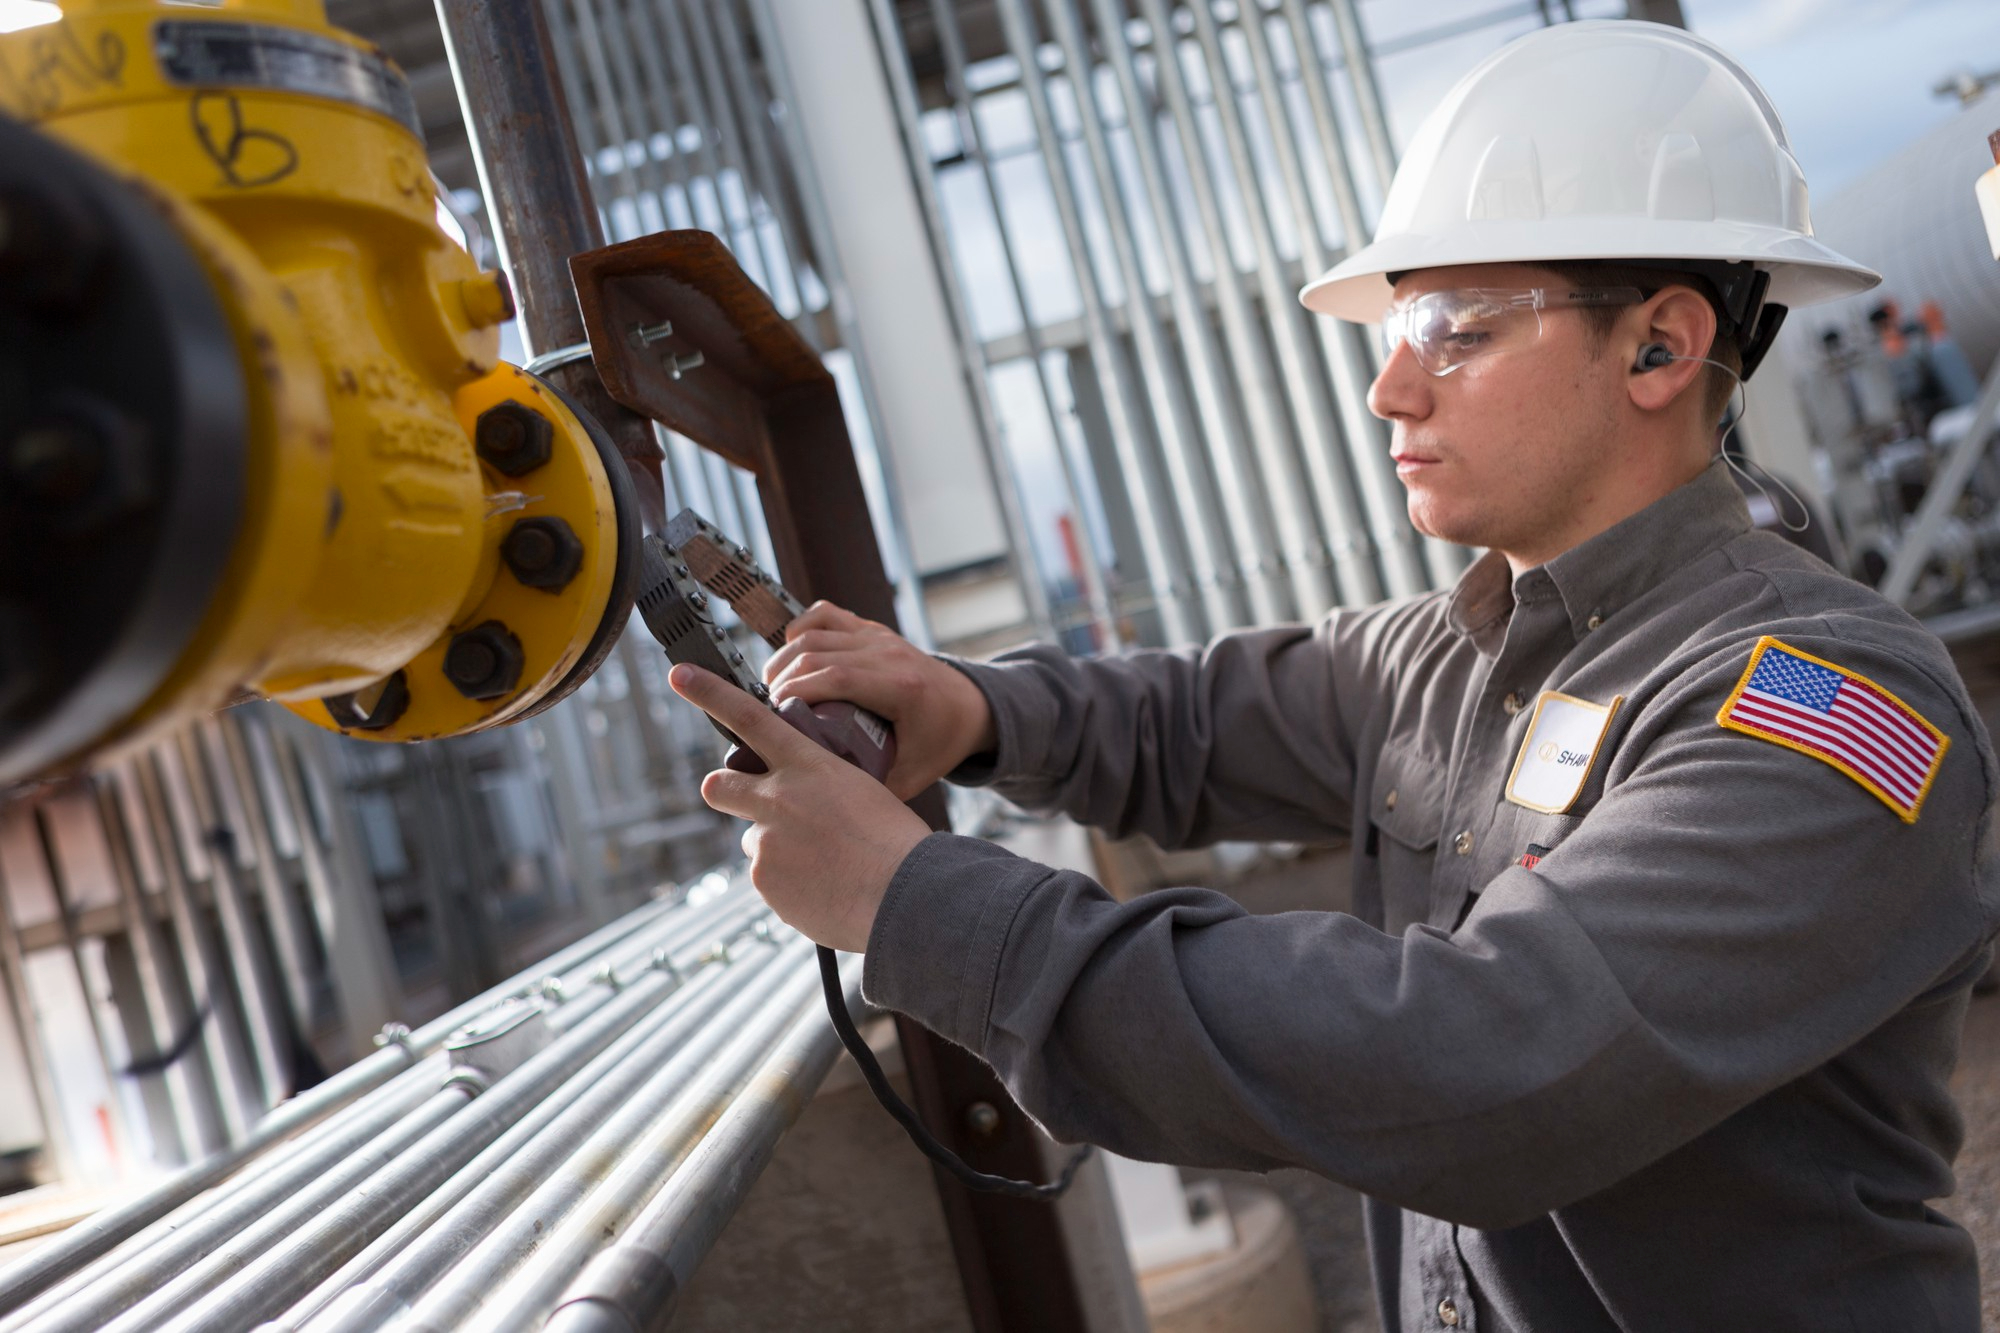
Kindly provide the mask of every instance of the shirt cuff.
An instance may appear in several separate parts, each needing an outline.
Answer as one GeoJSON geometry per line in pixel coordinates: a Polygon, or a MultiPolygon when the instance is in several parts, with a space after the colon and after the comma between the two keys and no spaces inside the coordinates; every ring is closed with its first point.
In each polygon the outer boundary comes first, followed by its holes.
{"type": "Polygon", "coordinates": [[[1057,722],[1057,702],[1030,662],[976,662],[940,653],[937,658],[969,677],[985,697],[994,723],[996,742],[993,750],[973,756],[946,775],[946,780],[959,786],[982,786],[1008,778],[1039,775],[1046,764],[1046,747],[1028,748],[1025,743],[1029,737],[1048,735],[1057,722]]]}
{"type": "Polygon", "coordinates": [[[892,879],[873,922],[864,960],[863,993],[869,1003],[903,1013],[974,1053],[981,1050],[1005,946],[1021,907],[1052,871],[986,841],[937,832],[924,839],[907,856],[892,879]]]}

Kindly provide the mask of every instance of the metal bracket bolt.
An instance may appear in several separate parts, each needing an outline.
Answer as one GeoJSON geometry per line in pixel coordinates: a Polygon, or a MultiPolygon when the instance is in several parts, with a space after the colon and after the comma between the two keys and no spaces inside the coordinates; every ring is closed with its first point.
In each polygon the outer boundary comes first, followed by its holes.
{"type": "Polygon", "coordinates": [[[632,326],[631,332],[634,339],[640,346],[647,346],[671,336],[674,330],[671,321],[663,321],[650,325],[639,323],[632,326]]]}
{"type": "Polygon", "coordinates": [[[684,355],[672,354],[665,358],[664,365],[673,379],[680,380],[685,372],[702,366],[705,362],[705,355],[698,350],[684,355]]]}

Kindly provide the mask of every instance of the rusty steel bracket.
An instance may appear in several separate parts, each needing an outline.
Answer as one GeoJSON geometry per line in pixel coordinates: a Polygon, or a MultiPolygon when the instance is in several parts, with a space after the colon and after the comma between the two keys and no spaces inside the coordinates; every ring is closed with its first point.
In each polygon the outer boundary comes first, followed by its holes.
{"type": "MultiPolygon", "coordinates": [[[[574,255],[569,263],[598,378],[611,398],[754,474],[783,585],[805,602],[824,599],[894,628],[894,589],[886,576],[834,380],[819,358],[717,237],[704,230],[666,231],[574,255]]],[[[970,1191],[932,1166],[974,1327],[981,1333],[1083,1333],[1086,1310],[1056,1211],[1044,1204],[970,1191]]],[[[896,1023],[915,1104],[932,1133],[978,1171],[1034,1181],[1051,1179],[1038,1147],[1040,1133],[978,1058],[903,1017],[896,1023]]],[[[909,803],[935,829],[949,831],[942,790],[934,785],[909,803]]]]}

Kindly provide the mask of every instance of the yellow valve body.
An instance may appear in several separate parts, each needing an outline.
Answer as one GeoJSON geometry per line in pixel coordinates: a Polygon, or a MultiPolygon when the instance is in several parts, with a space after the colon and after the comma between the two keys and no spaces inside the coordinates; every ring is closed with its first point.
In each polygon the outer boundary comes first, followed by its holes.
{"type": "Polygon", "coordinates": [[[410,705],[390,724],[353,734],[416,740],[492,726],[533,706],[576,663],[607,610],[619,521],[602,459],[584,424],[531,377],[498,362],[498,324],[512,312],[506,290],[438,226],[436,196],[401,75],[371,46],[327,25],[319,0],[251,0],[206,8],[115,0],[71,0],[58,23],[0,36],[0,109],[87,153],[153,200],[201,257],[234,331],[252,403],[248,499],[227,575],[173,677],[122,730],[135,735],[160,722],[217,706],[241,687],[282,700],[321,726],[336,725],[319,698],[361,690],[403,671],[410,705]],[[515,521],[536,515],[566,522],[585,552],[576,573],[561,588],[523,587],[498,554],[515,521]],[[438,666],[458,632],[497,620],[520,641],[524,665],[511,689],[472,699],[438,666]],[[511,477],[480,459],[473,443],[481,411],[510,400],[549,423],[548,463],[511,477]]]}

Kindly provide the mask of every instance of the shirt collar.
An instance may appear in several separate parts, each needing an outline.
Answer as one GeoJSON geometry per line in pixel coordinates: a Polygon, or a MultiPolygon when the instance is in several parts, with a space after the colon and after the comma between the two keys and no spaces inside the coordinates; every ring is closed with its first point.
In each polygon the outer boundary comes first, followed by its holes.
{"type": "Polygon", "coordinates": [[[1719,457],[1691,481],[1614,526],[1513,580],[1504,556],[1488,551],[1463,574],[1451,596],[1447,620],[1485,655],[1496,654],[1515,604],[1559,596],[1578,640],[1674,573],[1752,526],[1745,503],[1725,462],[1719,457]]]}

